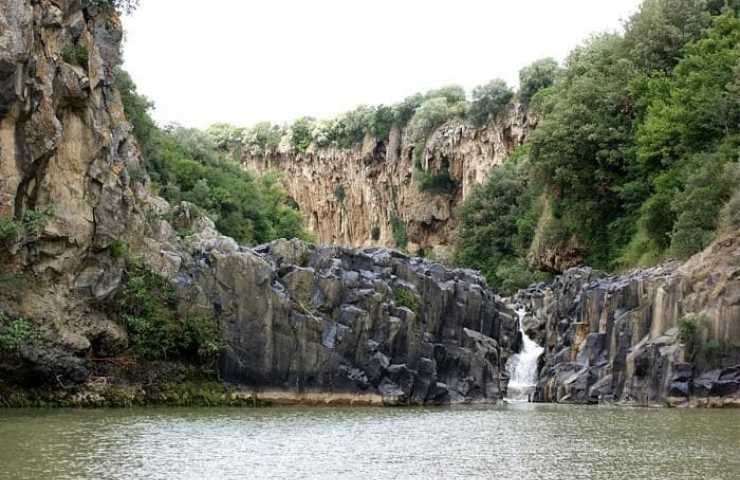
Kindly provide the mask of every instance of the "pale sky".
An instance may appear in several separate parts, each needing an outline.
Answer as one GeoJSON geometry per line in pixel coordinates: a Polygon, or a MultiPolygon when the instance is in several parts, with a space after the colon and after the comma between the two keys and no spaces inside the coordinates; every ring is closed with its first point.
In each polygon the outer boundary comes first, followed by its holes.
{"type": "Polygon", "coordinates": [[[570,50],[594,32],[620,30],[623,20],[636,11],[640,0],[217,0],[142,0],[139,10],[125,20],[125,65],[142,92],[156,103],[155,118],[161,123],[177,122],[184,125],[203,128],[214,122],[227,122],[246,127],[264,119],[279,123],[305,115],[327,119],[361,104],[394,103],[413,93],[457,82],[468,90],[498,76],[516,87],[518,70],[537,59],[549,56],[562,60],[570,50]]]}

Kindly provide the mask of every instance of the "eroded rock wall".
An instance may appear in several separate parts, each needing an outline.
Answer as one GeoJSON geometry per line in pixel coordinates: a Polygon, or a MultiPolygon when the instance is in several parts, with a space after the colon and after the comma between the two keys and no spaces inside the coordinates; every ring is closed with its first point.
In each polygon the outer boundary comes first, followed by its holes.
{"type": "Polygon", "coordinates": [[[528,331],[545,349],[540,366],[540,378],[536,396],[538,401],[588,403],[611,401],[637,404],[710,405],[740,405],[740,231],[722,238],[684,264],[674,263],[621,276],[609,276],[588,268],[573,268],[549,284],[535,286],[519,293],[516,299],[532,312],[525,322],[528,331]],[[680,321],[693,313],[700,317],[693,348],[680,334],[680,321]]]}
{"type": "Polygon", "coordinates": [[[451,176],[459,182],[459,187],[453,194],[439,194],[420,191],[415,175],[415,146],[399,128],[393,129],[386,143],[367,136],[363,145],[352,149],[314,148],[303,154],[272,152],[258,156],[243,156],[244,165],[259,172],[274,170],[282,173],[284,185],[307,219],[309,228],[321,243],[357,246],[374,246],[396,247],[393,229],[394,218],[398,218],[405,228],[409,243],[408,250],[413,253],[438,253],[441,258],[448,255],[454,242],[454,231],[458,223],[458,207],[475,185],[483,182],[493,166],[500,165],[517,146],[522,144],[531,125],[526,112],[513,105],[505,117],[482,129],[475,129],[458,120],[445,124],[434,132],[427,142],[421,161],[423,169],[433,173],[448,169],[451,176]]]}
{"type": "MultiPolygon", "coordinates": [[[[19,234],[0,239],[0,311],[6,317],[22,317],[32,322],[34,340],[12,355],[0,351],[0,405],[14,404],[6,389],[10,385],[41,387],[51,391],[50,401],[67,405],[101,405],[115,392],[123,396],[120,404],[156,399],[157,384],[184,381],[197,366],[168,362],[148,363],[132,354],[124,319],[116,308],[116,294],[120,289],[129,256],[170,281],[177,291],[177,310],[216,318],[225,348],[218,367],[222,378],[283,399],[326,398],[375,403],[440,403],[499,399],[502,391],[502,371],[515,327],[511,313],[475,273],[445,268],[389,250],[356,250],[282,241],[254,249],[243,247],[216,232],[210,219],[196,218],[188,204],[173,206],[148,192],[148,179],[129,173],[143,168],[140,154],[113,83],[122,35],[119,17],[112,11],[84,7],[76,0],[6,0],[0,8],[0,220],[21,225],[19,234]],[[28,219],[42,212],[43,220],[32,224],[28,219]],[[190,233],[180,237],[174,228],[190,233]]],[[[410,202],[410,150],[397,142],[393,149],[374,144],[345,158],[346,208],[388,221],[383,201],[410,202]],[[396,169],[376,163],[383,148],[397,152],[396,169]],[[384,178],[376,185],[359,181],[367,176],[384,178]],[[398,198],[380,184],[399,185],[398,198]]],[[[353,224],[354,214],[330,241],[342,243],[369,233],[370,223],[353,224]]],[[[437,133],[450,144],[479,148],[464,126],[450,127],[447,133],[437,133]]],[[[447,217],[452,200],[437,199],[428,223],[447,217]]],[[[334,186],[323,181],[345,169],[321,173],[306,165],[304,175],[315,176],[333,196],[334,186]]],[[[489,139],[484,156],[500,155],[497,140],[489,139]]],[[[461,176],[463,160],[450,159],[452,172],[461,176]]],[[[331,198],[305,197],[336,209],[331,198]]]]}

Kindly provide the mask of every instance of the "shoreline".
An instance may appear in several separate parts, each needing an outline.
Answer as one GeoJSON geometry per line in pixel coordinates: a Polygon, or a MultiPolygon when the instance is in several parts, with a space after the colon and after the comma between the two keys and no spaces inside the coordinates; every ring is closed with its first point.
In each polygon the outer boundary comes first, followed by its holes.
{"type": "MultiPolygon", "coordinates": [[[[397,397],[384,397],[378,393],[344,392],[330,392],[315,390],[308,390],[300,392],[272,387],[252,387],[244,385],[233,385],[210,381],[145,385],[141,384],[118,385],[102,383],[87,384],[81,387],[59,390],[0,385],[0,410],[22,408],[80,408],[84,409],[148,407],[249,407],[253,408],[281,406],[336,407],[427,407],[481,405],[501,405],[505,403],[503,399],[490,399],[434,404],[408,403],[397,397]]],[[[663,403],[606,402],[593,404],[540,402],[530,402],[549,405],[576,405],[639,408],[713,409],[740,408],[740,397],[693,397],[688,399],[682,398],[669,398],[663,403]]]]}

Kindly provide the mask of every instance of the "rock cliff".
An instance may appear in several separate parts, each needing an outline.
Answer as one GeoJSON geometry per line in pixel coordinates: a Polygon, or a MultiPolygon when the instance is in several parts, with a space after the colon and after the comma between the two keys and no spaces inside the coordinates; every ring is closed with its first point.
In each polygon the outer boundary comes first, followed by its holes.
{"type": "Polygon", "coordinates": [[[502,163],[508,154],[523,142],[531,126],[526,111],[513,105],[507,115],[483,129],[476,129],[459,121],[452,121],[437,129],[428,140],[420,157],[414,150],[418,147],[410,141],[406,132],[394,127],[387,142],[367,136],[363,145],[352,149],[320,148],[311,147],[306,153],[269,152],[259,156],[243,156],[244,165],[259,172],[274,170],[281,172],[287,190],[307,219],[309,228],[321,243],[357,246],[382,246],[396,248],[394,229],[405,229],[409,252],[435,255],[442,258],[447,257],[454,242],[454,231],[458,223],[457,208],[475,185],[483,182],[491,168],[502,163]],[[421,191],[415,177],[418,159],[426,172],[439,172],[447,168],[451,177],[458,182],[458,188],[452,194],[440,194],[421,191]]]}
{"type": "Polygon", "coordinates": [[[613,401],[637,404],[708,405],[740,405],[740,231],[721,239],[682,265],[674,263],[621,276],[610,276],[584,267],[569,270],[549,284],[534,286],[517,294],[516,300],[527,307],[532,314],[524,321],[527,331],[546,348],[540,363],[540,374],[536,397],[538,401],[585,403],[613,401]]]}
{"type": "MultiPolygon", "coordinates": [[[[196,365],[142,361],[130,355],[131,340],[116,301],[131,256],[175,286],[178,312],[199,312],[217,320],[224,347],[217,372],[220,378],[248,390],[245,398],[256,400],[361,401],[371,403],[438,403],[500,399],[505,381],[502,371],[515,330],[513,315],[474,272],[451,270],[389,250],[316,247],[299,242],[280,241],[251,250],[217,233],[208,218],[196,218],[187,204],[173,206],[151,194],[138,149],[113,82],[122,34],[119,18],[111,9],[83,6],[76,0],[7,0],[0,5],[0,216],[3,223],[0,258],[0,320],[23,317],[32,323],[33,341],[9,355],[0,353],[0,404],[19,404],[16,387],[40,389],[30,401],[73,405],[108,404],[115,393],[123,404],[165,401],[167,397],[156,385],[182,382],[193,375],[213,375],[196,365]]],[[[312,200],[330,213],[316,209],[313,226],[320,229],[328,217],[357,207],[363,223],[349,215],[328,241],[355,243],[378,221],[387,240],[388,204],[399,208],[411,202],[410,150],[402,148],[396,131],[390,146],[374,144],[345,156],[345,166],[333,165],[330,155],[311,154],[335,173],[320,172],[305,164],[306,174],[321,180],[321,189],[293,195],[307,206],[312,200]],[[332,177],[349,192],[343,208],[334,201],[332,177]],[[387,151],[397,166],[386,169],[381,151],[387,151]],[[368,176],[382,178],[378,184],[359,182],[368,176]],[[392,186],[398,186],[398,197],[391,197],[392,186]]],[[[472,153],[449,158],[452,172],[469,182],[486,170],[482,164],[465,170],[462,164],[498,160],[511,141],[501,132],[472,133],[459,125],[440,131],[429,152],[461,144],[472,153]]],[[[428,212],[415,217],[420,229],[449,217],[455,199],[431,199],[428,212]]],[[[422,235],[444,235],[435,226],[422,235]]],[[[427,161],[441,161],[440,154],[430,154],[427,161]]]]}

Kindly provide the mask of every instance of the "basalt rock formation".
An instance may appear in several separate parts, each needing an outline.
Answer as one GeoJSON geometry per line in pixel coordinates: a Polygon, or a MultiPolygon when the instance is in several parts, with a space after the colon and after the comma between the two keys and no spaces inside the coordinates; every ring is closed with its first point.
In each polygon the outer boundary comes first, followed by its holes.
{"type": "Polygon", "coordinates": [[[717,241],[684,264],[674,263],[621,276],[611,276],[584,267],[569,270],[549,284],[534,286],[519,293],[515,299],[527,307],[532,315],[524,322],[529,334],[545,347],[536,394],[537,401],[582,403],[619,402],[638,404],[655,404],[720,406],[740,404],[740,231],[717,241]]]}
{"type": "Polygon", "coordinates": [[[458,222],[457,208],[475,185],[482,183],[493,166],[500,165],[515,148],[522,144],[531,127],[527,112],[518,106],[512,106],[508,114],[484,128],[476,129],[458,120],[449,122],[435,131],[426,143],[420,164],[416,165],[416,147],[406,132],[394,127],[387,142],[367,136],[363,145],[351,149],[311,148],[305,153],[270,152],[259,156],[243,156],[244,165],[259,172],[275,170],[283,173],[284,185],[307,219],[309,228],[321,243],[357,246],[375,246],[396,247],[393,224],[402,225],[408,239],[408,250],[413,253],[435,254],[442,259],[448,255],[454,242],[453,235],[458,222]],[[450,176],[458,182],[458,188],[448,195],[421,191],[415,177],[418,167],[428,172],[449,171],[450,176]]]}
{"type": "MultiPolygon", "coordinates": [[[[199,312],[217,319],[224,347],[217,369],[221,379],[241,386],[253,400],[362,401],[372,403],[439,403],[496,399],[501,397],[504,365],[516,330],[512,314],[473,271],[451,270],[391,250],[318,247],[295,241],[280,241],[254,249],[243,247],[217,232],[208,218],[197,218],[188,204],[172,206],[149,191],[139,151],[113,83],[122,35],[119,17],[108,8],[86,7],[76,0],[7,0],[0,7],[0,217],[6,227],[0,253],[0,311],[4,318],[26,318],[33,324],[34,340],[7,359],[0,352],[0,404],[15,404],[11,386],[42,388],[52,392],[45,400],[70,405],[107,405],[111,391],[123,396],[123,404],[163,400],[156,385],[185,381],[196,366],[167,361],[146,363],[130,354],[131,339],[115,301],[128,267],[123,250],[176,287],[178,309],[199,312]]],[[[304,198],[336,210],[358,208],[356,214],[381,223],[387,240],[388,205],[410,204],[410,152],[402,148],[396,131],[394,146],[373,145],[367,153],[355,152],[347,156],[345,166],[333,165],[331,176],[306,165],[306,174],[320,180],[319,196],[335,190],[332,181],[345,182],[348,194],[344,208],[326,198],[304,198]],[[395,170],[376,163],[383,148],[397,161],[395,170]],[[353,180],[353,175],[377,178],[377,185],[353,180]],[[387,195],[398,185],[398,196],[392,201],[387,195]]],[[[462,144],[476,153],[449,158],[453,173],[471,180],[487,167],[463,168],[463,164],[501,157],[510,140],[473,138],[463,126],[456,126],[429,147],[451,155],[443,144],[462,144]]],[[[433,225],[450,215],[453,199],[435,199],[417,219],[418,225],[433,225]]],[[[351,242],[370,233],[371,223],[345,225],[326,240],[351,242]]]]}

